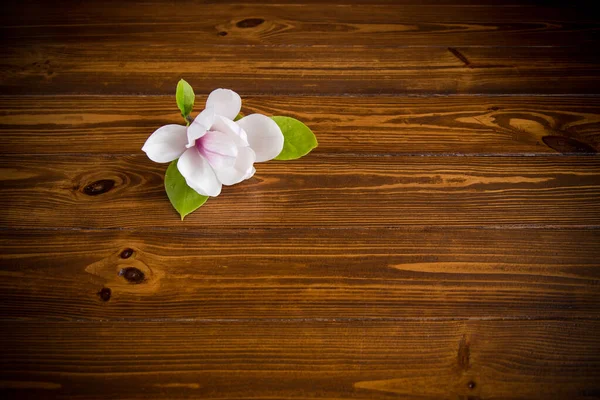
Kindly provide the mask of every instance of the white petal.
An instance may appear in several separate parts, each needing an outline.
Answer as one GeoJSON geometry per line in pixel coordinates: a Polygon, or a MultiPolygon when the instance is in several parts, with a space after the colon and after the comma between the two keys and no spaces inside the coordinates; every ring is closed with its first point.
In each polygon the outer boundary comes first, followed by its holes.
{"type": "Polygon", "coordinates": [[[215,171],[219,180],[225,185],[232,185],[240,182],[253,176],[255,170],[253,166],[256,157],[254,151],[249,147],[241,147],[237,158],[234,165],[228,168],[216,169],[215,171]]]}
{"type": "Polygon", "coordinates": [[[261,114],[251,114],[241,119],[237,122],[247,133],[249,145],[256,152],[256,162],[260,162],[267,161],[274,158],[283,150],[284,138],[280,128],[271,118],[261,114]]]}
{"type": "Polygon", "coordinates": [[[233,166],[238,155],[238,148],[235,143],[233,135],[216,131],[208,131],[199,141],[197,147],[201,155],[203,155],[215,169],[233,166]]]}
{"type": "Polygon", "coordinates": [[[200,113],[195,119],[187,128],[187,138],[188,142],[186,146],[188,148],[194,146],[196,140],[200,138],[205,135],[206,131],[210,129],[215,119],[215,111],[213,107],[207,108],[200,113]]]}
{"type": "Polygon", "coordinates": [[[237,116],[241,109],[241,97],[235,92],[228,89],[217,89],[212,91],[208,97],[206,103],[206,107],[214,107],[216,115],[221,115],[232,120],[237,116]]]}
{"type": "Polygon", "coordinates": [[[229,133],[237,137],[235,140],[238,147],[247,146],[249,145],[246,132],[235,122],[232,120],[222,116],[216,116],[215,120],[211,129],[214,130],[226,133],[229,133]]]}
{"type": "Polygon", "coordinates": [[[178,160],[177,167],[189,186],[201,195],[214,197],[219,195],[222,187],[221,183],[217,178],[212,168],[206,159],[200,155],[197,148],[193,147],[186,150],[178,160]]]}
{"type": "Polygon", "coordinates": [[[155,131],[146,141],[142,149],[153,162],[164,163],[169,162],[177,158],[185,151],[187,139],[185,126],[171,124],[162,127],[155,131]]]}

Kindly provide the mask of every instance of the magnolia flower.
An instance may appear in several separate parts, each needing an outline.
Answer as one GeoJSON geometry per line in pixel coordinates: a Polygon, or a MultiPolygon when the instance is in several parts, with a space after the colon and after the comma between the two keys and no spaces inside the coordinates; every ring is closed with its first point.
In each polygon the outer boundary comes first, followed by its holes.
{"type": "Polygon", "coordinates": [[[147,139],[142,149],[152,161],[160,163],[170,162],[178,158],[177,167],[189,186],[201,195],[210,196],[218,196],[223,185],[233,185],[253,176],[255,172],[254,162],[263,162],[274,158],[282,151],[284,138],[280,128],[271,118],[261,114],[251,114],[234,123],[233,119],[238,115],[241,108],[241,98],[236,92],[226,89],[215,89],[208,97],[205,108],[188,127],[174,124],[162,126],[147,139]]]}

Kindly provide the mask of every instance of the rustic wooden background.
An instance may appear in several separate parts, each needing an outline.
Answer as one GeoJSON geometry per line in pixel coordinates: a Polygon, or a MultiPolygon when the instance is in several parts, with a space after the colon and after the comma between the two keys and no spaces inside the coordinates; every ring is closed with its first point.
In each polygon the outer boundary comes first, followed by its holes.
{"type": "Polygon", "coordinates": [[[3,3],[1,16],[0,133],[0,246],[0,388],[3,398],[155,399],[176,398],[247,399],[551,399],[600,398],[600,156],[600,90],[599,19],[587,3],[473,0],[304,0],[195,2],[146,0],[137,2],[81,1],[3,3]],[[321,147],[300,161],[259,164],[255,178],[226,190],[181,223],[162,189],[165,165],[153,164],[140,150],[147,136],[159,126],[180,121],[173,93],[179,78],[188,79],[198,94],[198,105],[214,87],[233,88],[243,96],[243,112],[288,115],[304,120],[315,131],[321,147]]]}

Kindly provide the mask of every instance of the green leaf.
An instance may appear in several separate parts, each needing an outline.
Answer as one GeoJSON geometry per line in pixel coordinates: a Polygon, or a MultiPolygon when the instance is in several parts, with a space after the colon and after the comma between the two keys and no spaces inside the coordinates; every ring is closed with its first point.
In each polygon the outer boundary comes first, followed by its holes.
{"type": "Polygon", "coordinates": [[[235,118],[234,121],[238,121],[239,120],[245,116],[244,114],[240,112],[235,118]]]}
{"type": "Polygon", "coordinates": [[[187,119],[186,117],[192,112],[194,104],[195,98],[194,92],[192,88],[185,80],[181,79],[178,83],[176,91],[176,99],[177,105],[180,110],[183,117],[187,119]]]}
{"type": "Polygon", "coordinates": [[[275,116],[270,118],[272,118],[280,128],[284,136],[284,145],[280,154],[274,159],[279,160],[288,160],[297,159],[309,153],[318,146],[318,143],[315,135],[305,124],[300,121],[290,117],[279,116],[275,116]]]}
{"type": "Polygon", "coordinates": [[[199,194],[187,185],[186,181],[177,168],[177,160],[174,160],[169,166],[166,171],[165,178],[165,190],[173,206],[181,216],[181,220],[190,213],[194,211],[204,204],[208,200],[208,196],[203,196],[199,194]]]}

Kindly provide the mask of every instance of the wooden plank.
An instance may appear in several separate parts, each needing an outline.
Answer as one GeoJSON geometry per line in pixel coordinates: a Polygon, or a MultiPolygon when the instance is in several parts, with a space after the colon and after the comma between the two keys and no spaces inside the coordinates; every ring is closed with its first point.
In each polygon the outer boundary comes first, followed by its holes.
{"type": "Polygon", "coordinates": [[[393,318],[397,319],[474,318],[600,318],[600,299],[597,288],[600,283],[600,230],[580,229],[559,230],[553,229],[327,229],[207,230],[182,228],[157,231],[72,231],[0,230],[0,319],[89,320],[162,320],[220,319],[393,318]]]}
{"type": "Polygon", "coordinates": [[[298,46],[317,45],[350,46],[358,45],[379,46],[528,46],[551,45],[577,46],[596,43],[599,24],[589,6],[561,7],[542,5],[535,8],[512,5],[500,7],[492,4],[463,7],[450,4],[430,6],[399,4],[355,4],[351,6],[319,2],[318,6],[301,4],[202,4],[186,1],[173,4],[160,1],[128,2],[124,3],[74,2],[65,1],[58,4],[36,4],[25,13],[23,3],[16,4],[0,16],[3,41],[12,41],[35,37],[36,42],[58,41],[72,43],[84,41],[89,44],[100,43],[111,37],[129,41],[150,40],[155,44],[190,42],[222,45],[291,45],[298,46]]]}
{"type": "Polygon", "coordinates": [[[146,41],[126,42],[117,37],[103,42],[98,46],[80,42],[45,44],[34,41],[6,44],[0,75],[0,92],[10,95],[57,94],[171,94],[175,83],[182,77],[186,78],[199,93],[208,93],[216,87],[228,87],[244,94],[326,95],[347,94],[361,95],[434,94],[592,94],[600,92],[600,66],[598,54],[583,47],[488,48],[484,47],[463,48],[415,47],[404,48],[344,47],[319,46],[315,47],[209,46],[200,42],[156,44],[151,40],[146,41]]]}
{"type": "Polygon", "coordinates": [[[597,395],[600,369],[600,338],[594,334],[600,327],[598,321],[517,321],[321,322],[310,321],[274,324],[270,322],[147,323],[14,323],[0,328],[2,386],[4,394],[16,398],[144,398],[263,399],[268,398],[387,399],[394,397],[410,399],[491,398],[514,399],[588,399],[597,395]]]}
{"type": "MultiPolygon", "coordinates": [[[[243,97],[243,111],[246,115],[257,112],[269,115],[288,115],[302,120],[312,128],[319,140],[318,153],[391,154],[511,154],[586,153],[600,151],[600,98],[591,97],[434,97],[430,98],[396,97],[355,98],[347,97],[251,97],[243,97]]],[[[160,126],[182,121],[173,96],[156,97],[110,96],[75,97],[71,96],[48,97],[44,96],[0,97],[0,146],[4,154],[100,153],[115,154],[137,154],[149,135],[160,126]]],[[[197,111],[203,107],[206,95],[197,95],[197,111]]]]}
{"type": "MultiPolygon", "coordinates": [[[[491,6],[496,8],[511,7],[520,7],[525,12],[535,12],[539,6],[546,6],[559,7],[562,9],[589,6],[589,2],[585,0],[575,0],[568,2],[562,2],[543,0],[518,0],[498,2],[497,0],[327,0],[326,4],[355,5],[397,5],[438,7],[442,5],[465,8],[466,7],[491,6]],[[536,6],[536,10],[531,8],[536,6]]],[[[260,4],[300,4],[305,5],[324,4],[323,0],[263,0],[260,4]]],[[[202,0],[207,4],[256,4],[254,0],[202,0]]]]}
{"type": "MultiPolygon", "coordinates": [[[[131,24],[135,22],[141,25],[179,24],[193,22],[198,26],[204,26],[213,21],[228,19],[235,21],[241,16],[290,19],[311,22],[328,22],[343,21],[378,24],[423,21],[434,21],[442,23],[455,21],[460,22],[514,22],[549,21],[554,22],[597,23],[597,19],[588,12],[594,8],[585,2],[565,4],[544,2],[540,4],[526,4],[522,1],[500,4],[492,0],[473,2],[448,1],[444,4],[436,0],[429,0],[430,4],[423,5],[422,1],[402,2],[394,0],[385,0],[393,4],[377,4],[378,0],[366,0],[352,4],[334,4],[330,1],[319,2],[318,6],[293,1],[261,2],[227,1],[199,2],[192,0],[179,1],[177,6],[158,0],[139,0],[126,3],[116,2],[106,3],[90,2],[82,3],[77,0],[67,0],[54,5],[33,1],[36,6],[27,13],[18,12],[28,1],[21,2],[21,7],[14,4],[6,4],[0,20],[5,27],[39,25],[51,28],[57,25],[101,25],[113,23],[118,30],[120,24],[131,24]]],[[[251,29],[255,26],[246,26],[240,29],[251,29]]],[[[345,31],[347,37],[355,32],[345,31]]]]}
{"type": "MultiPolygon", "coordinates": [[[[490,226],[520,224],[541,226],[599,226],[600,215],[600,156],[485,157],[393,157],[319,156],[315,154],[297,161],[258,163],[256,176],[241,184],[224,188],[218,199],[209,200],[200,211],[188,217],[181,227],[195,228],[328,227],[368,227],[409,225],[468,226],[490,226]]],[[[178,223],[178,216],[167,200],[162,180],[167,165],[152,163],[145,155],[124,157],[81,155],[67,156],[33,156],[8,156],[0,158],[0,178],[3,188],[0,197],[3,212],[0,216],[1,225],[16,228],[44,227],[49,228],[169,228],[178,223]]]]}

